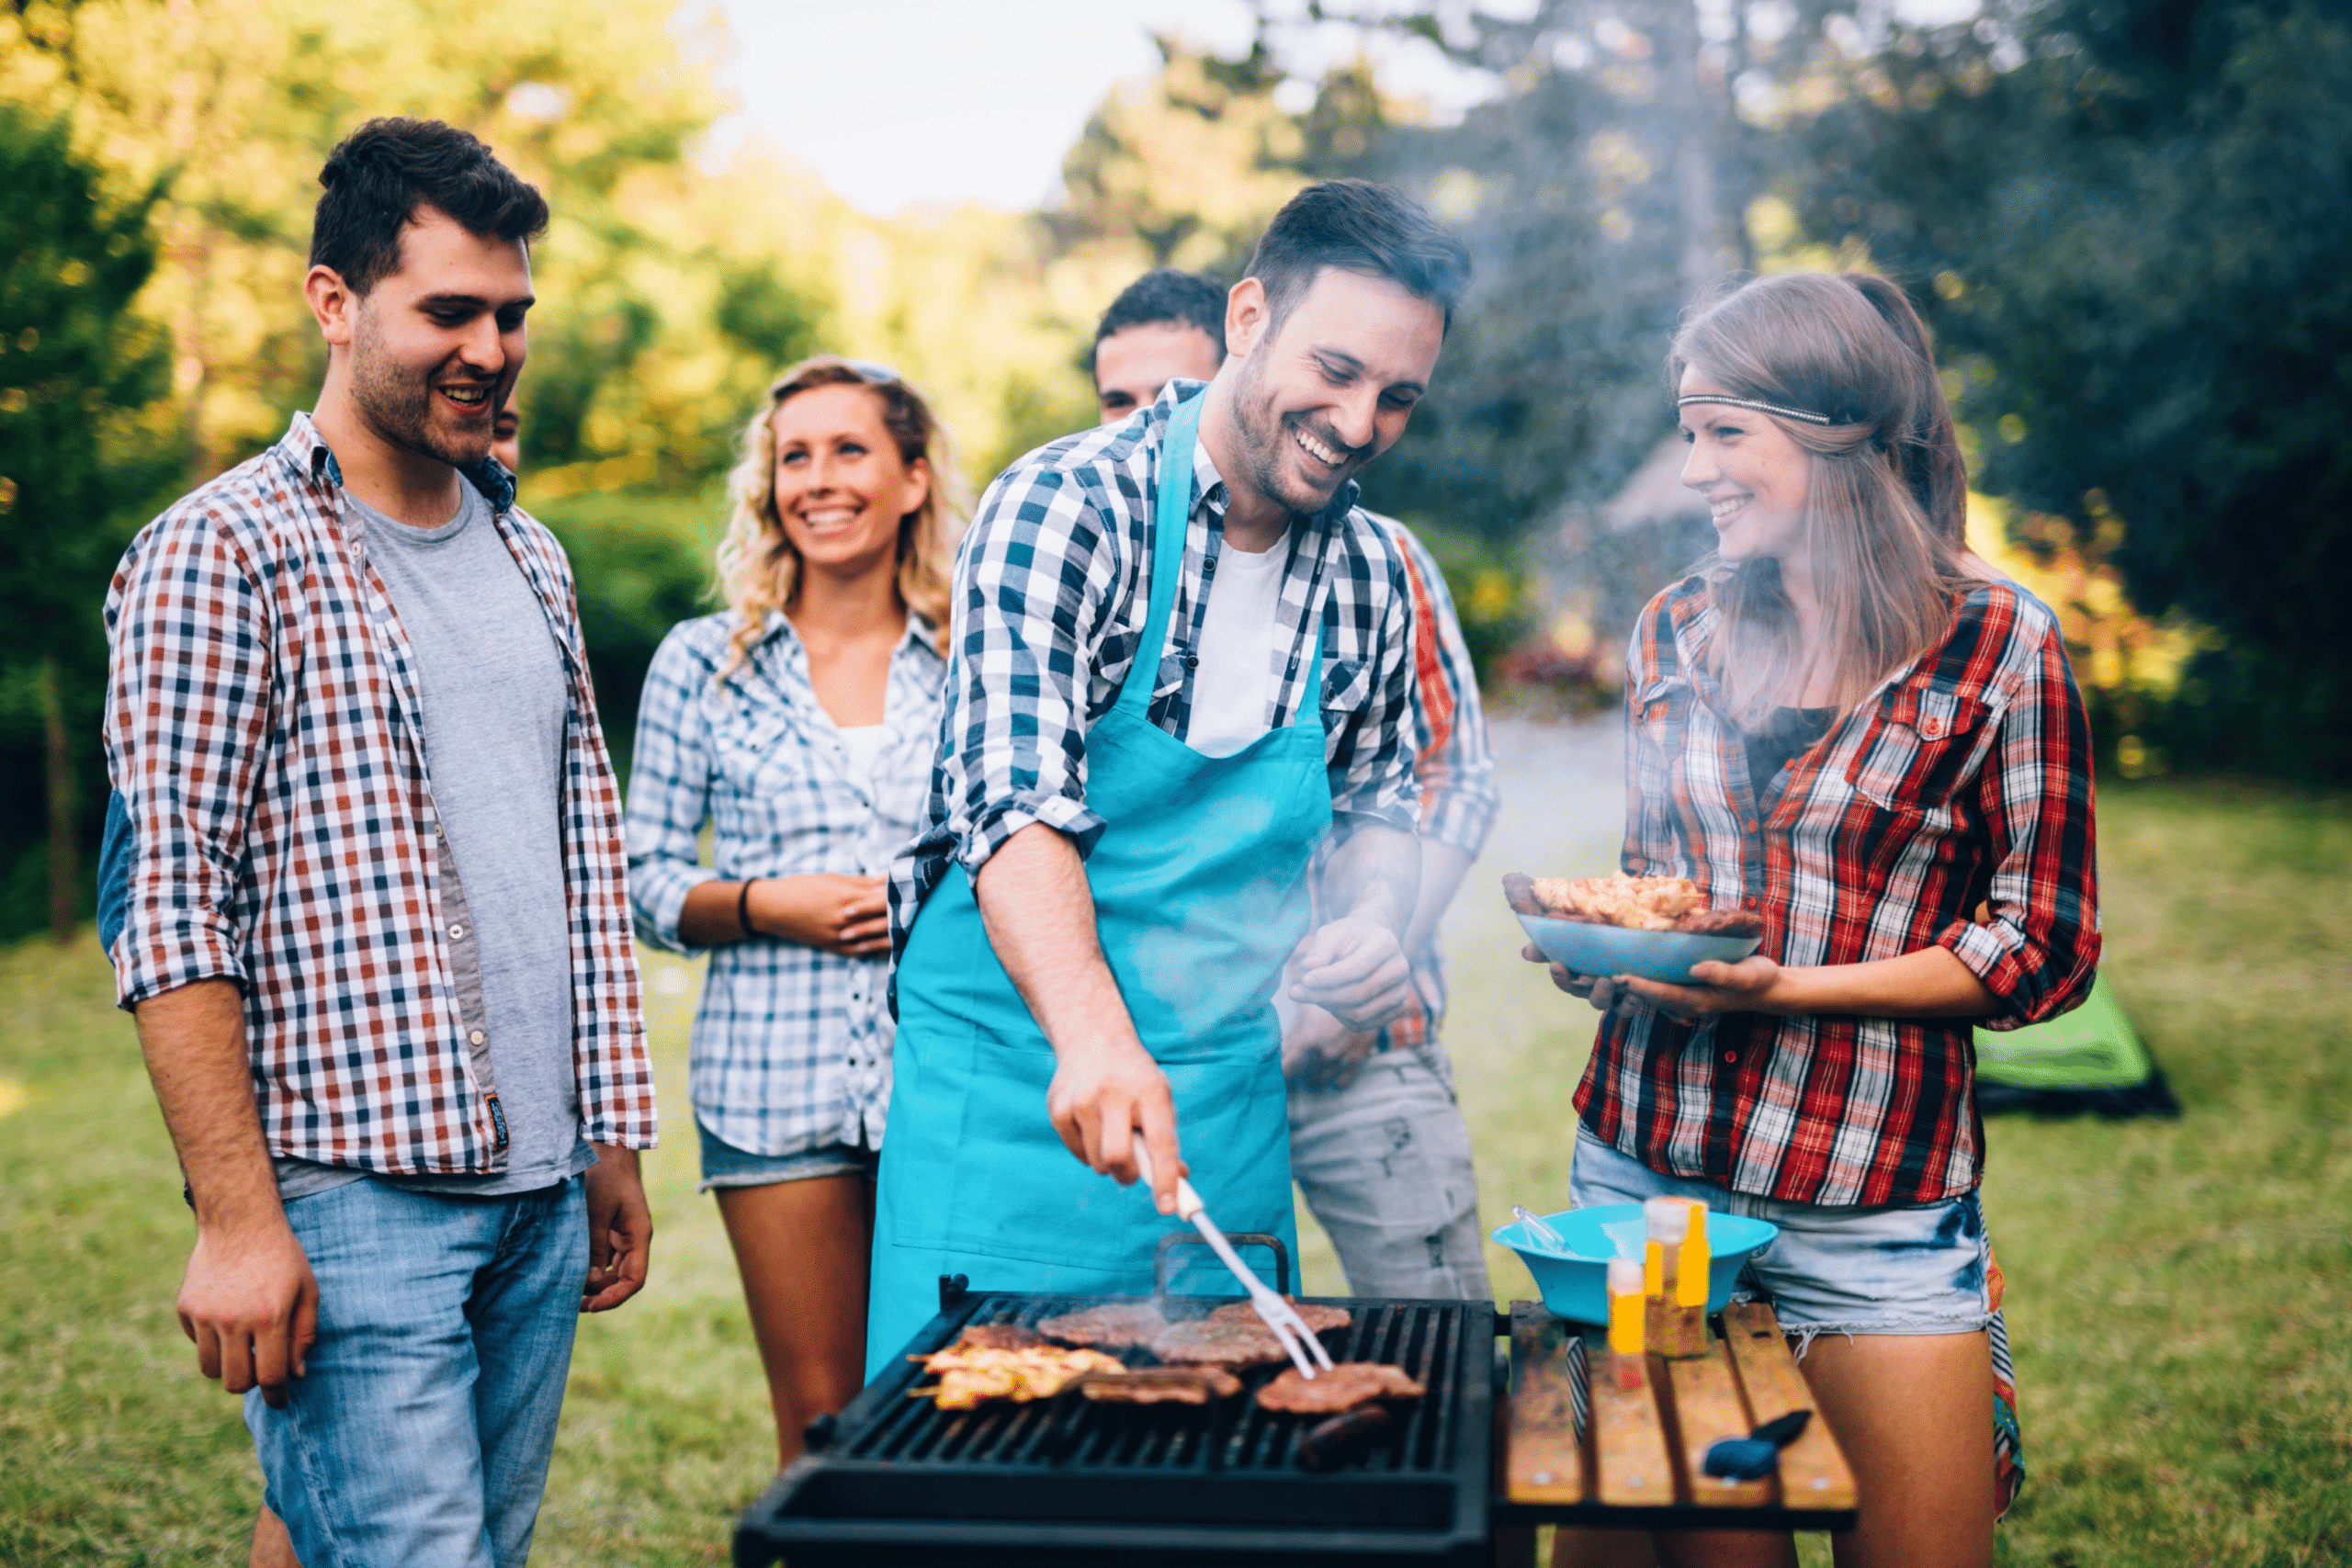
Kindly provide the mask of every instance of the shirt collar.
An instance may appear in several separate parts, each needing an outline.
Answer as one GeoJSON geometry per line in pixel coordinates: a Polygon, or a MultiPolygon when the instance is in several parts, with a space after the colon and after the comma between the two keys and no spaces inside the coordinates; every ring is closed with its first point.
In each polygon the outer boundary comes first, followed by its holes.
{"type": "MultiPolygon", "coordinates": [[[[292,414],[288,431],[277,447],[315,487],[342,489],[345,481],[338,460],[318,431],[309,412],[298,410],[292,414]]],[[[493,457],[487,456],[479,463],[458,468],[458,472],[489,502],[493,511],[503,513],[513,509],[517,492],[514,475],[493,457]]]]}
{"type": "MultiPolygon", "coordinates": [[[[902,637],[894,647],[893,658],[905,651],[910,644],[921,648],[936,658],[944,659],[938,629],[927,617],[910,609],[902,637]]],[[[797,645],[799,640],[786,615],[779,607],[769,610],[762,626],[761,646],[782,636],[797,645]]]]}

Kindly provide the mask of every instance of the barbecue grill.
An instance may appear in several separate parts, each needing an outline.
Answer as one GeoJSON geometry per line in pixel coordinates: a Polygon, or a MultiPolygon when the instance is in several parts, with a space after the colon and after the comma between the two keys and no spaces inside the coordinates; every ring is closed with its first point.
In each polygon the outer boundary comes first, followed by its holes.
{"type": "MultiPolygon", "coordinates": [[[[927,1373],[900,1359],[834,1420],[812,1427],[810,1446],[742,1517],[734,1554],[740,1568],[892,1565],[1098,1563],[1107,1551],[1128,1565],[1391,1562],[1468,1564],[1487,1559],[1495,1318],[1487,1302],[1326,1298],[1351,1309],[1353,1322],[1325,1337],[1336,1359],[1395,1362],[1427,1385],[1427,1396],[1404,1409],[1389,1440],[1328,1472],[1310,1471],[1299,1453],[1301,1435],[1319,1418],[1267,1413],[1247,1393],[1200,1406],[1100,1404],[1077,1396],[946,1412],[908,1391],[927,1373]]],[[[960,1276],[941,1281],[941,1312],[905,1348],[912,1356],[942,1348],[967,1325],[1035,1323],[1100,1303],[1100,1297],[968,1292],[960,1276]]],[[[1172,1319],[1203,1314],[1233,1297],[1168,1296],[1161,1307],[1172,1319]]],[[[1273,1370],[1249,1375],[1253,1388],[1273,1370]]]]}

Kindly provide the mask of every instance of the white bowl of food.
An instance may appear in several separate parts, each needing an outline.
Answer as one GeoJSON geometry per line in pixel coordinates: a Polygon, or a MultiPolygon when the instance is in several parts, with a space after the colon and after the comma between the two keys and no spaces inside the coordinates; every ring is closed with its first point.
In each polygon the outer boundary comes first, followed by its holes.
{"type": "Polygon", "coordinates": [[[1526,932],[1548,959],[1579,974],[1606,976],[1627,974],[1662,983],[1690,984],[1692,965],[1705,962],[1736,963],[1757,952],[1763,931],[1762,916],[1743,908],[1708,908],[1705,894],[1690,878],[1630,876],[1621,872],[1605,878],[1535,878],[1516,873],[1504,877],[1505,893],[1526,932]]]}

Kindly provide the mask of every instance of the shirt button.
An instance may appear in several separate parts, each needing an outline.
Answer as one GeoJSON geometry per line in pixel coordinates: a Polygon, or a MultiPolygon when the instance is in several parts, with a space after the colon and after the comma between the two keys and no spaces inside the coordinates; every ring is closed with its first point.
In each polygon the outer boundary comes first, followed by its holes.
{"type": "Polygon", "coordinates": [[[1758,824],[1755,819],[1749,819],[1745,824],[1746,830],[1752,833],[1758,830],[1758,824]]]}
{"type": "Polygon", "coordinates": [[[453,923],[448,929],[448,936],[454,940],[462,940],[466,934],[466,929],[462,923],[453,923]]]}
{"type": "Polygon", "coordinates": [[[1736,1050],[1726,1050],[1722,1053],[1722,1060],[1727,1064],[1736,1064],[1740,1055],[1736,1050]]]}
{"type": "Polygon", "coordinates": [[[1750,909],[1756,909],[1760,908],[1760,899],[1753,895],[1744,899],[1745,907],[1750,909]]]}
{"type": "Polygon", "coordinates": [[[483,1031],[478,1029],[471,1032],[469,1036],[469,1043],[476,1045],[483,1044],[487,1037],[483,1031]]]}
{"type": "Polygon", "coordinates": [[[1184,657],[1183,661],[1185,668],[1189,670],[1197,669],[1199,662],[1198,655],[1188,652],[1184,657]]]}

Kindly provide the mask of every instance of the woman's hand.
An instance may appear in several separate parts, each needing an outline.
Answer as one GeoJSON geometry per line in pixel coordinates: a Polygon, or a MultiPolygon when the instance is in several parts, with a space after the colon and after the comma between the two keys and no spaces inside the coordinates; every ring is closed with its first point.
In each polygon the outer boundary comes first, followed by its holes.
{"type": "Polygon", "coordinates": [[[1595,1009],[1605,1013],[1620,1003],[1634,1000],[1683,1021],[1730,1012],[1788,1012],[1806,1010],[1782,1004],[1788,973],[1772,960],[1758,955],[1732,964],[1711,961],[1694,965],[1691,972],[1697,985],[1665,984],[1628,975],[1600,976],[1580,974],[1548,960],[1537,946],[1531,942],[1522,948],[1522,959],[1548,964],[1554,986],[1567,994],[1589,999],[1595,1009]]]}
{"type": "Polygon", "coordinates": [[[749,894],[748,906],[752,933],[854,957],[880,956],[889,952],[886,883],[879,877],[823,874],[755,879],[749,894]]]}

